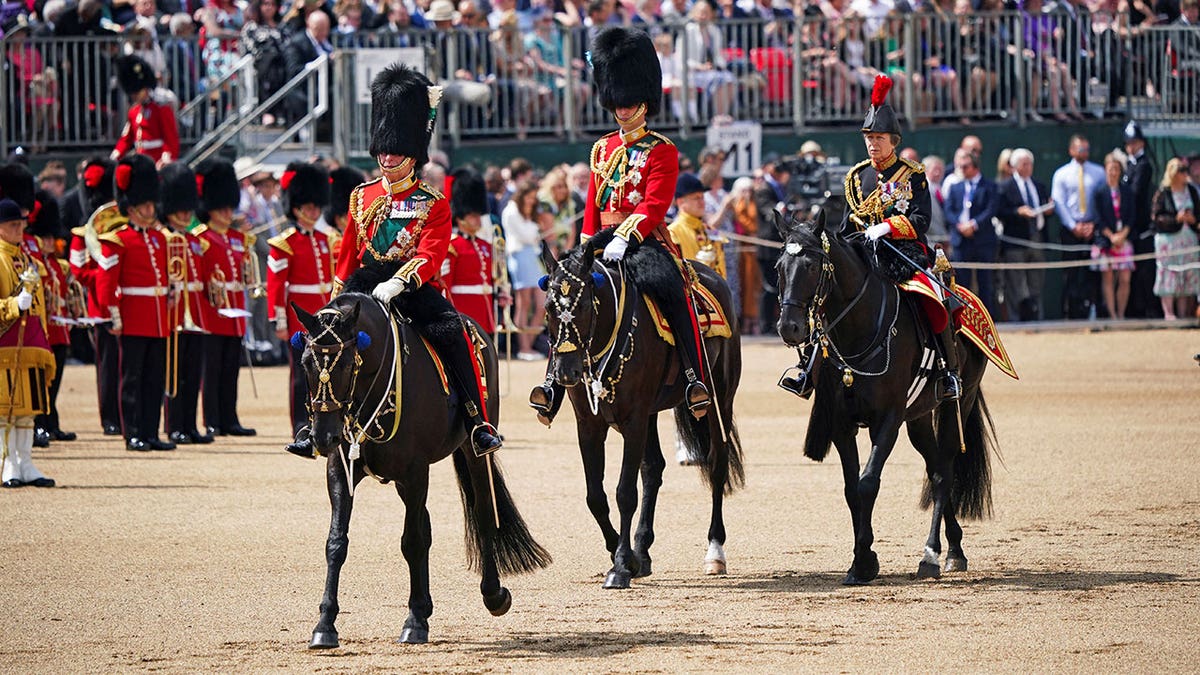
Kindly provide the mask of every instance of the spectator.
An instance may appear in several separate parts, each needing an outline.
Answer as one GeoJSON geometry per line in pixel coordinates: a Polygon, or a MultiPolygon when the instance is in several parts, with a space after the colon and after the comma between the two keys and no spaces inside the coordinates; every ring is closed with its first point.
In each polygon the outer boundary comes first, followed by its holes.
{"type": "MultiPolygon", "coordinates": [[[[999,210],[999,197],[995,183],[983,176],[977,155],[966,152],[956,156],[956,168],[963,177],[961,181],[952,186],[946,197],[945,213],[950,232],[950,239],[952,247],[952,260],[956,261],[980,263],[996,263],[998,240],[992,220],[999,210]]],[[[987,269],[961,270],[958,275],[981,299],[991,314],[998,317],[991,270],[987,269]]]]}
{"type": "MultiPolygon", "coordinates": [[[[1003,225],[1006,241],[1001,244],[1001,261],[1005,263],[1041,263],[1045,260],[1043,252],[1037,245],[1045,240],[1045,215],[1039,210],[1052,202],[1049,189],[1042,183],[1033,179],[1034,157],[1032,152],[1022,147],[1012,151],[1009,159],[1013,175],[998,184],[1000,203],[999,218],[1003,225]]],[[[1009,269],[1004,271],[1005,302],[1008,307],[1010,320],[1033,321],[1040,318],[1040,298],[1044,282],[1044,269],[1009,269]]]]}
{"type": "Polygon", "coordinates": [[[232,71],[232,67],[239,57],[238,46],[244,22],[243,9],[233,0],[207,0],[207,3],[199,13],[204,29],[204,46],[202,54],[210,83],[214,84],[232,71]]]}
{"type": "Polygon", "coordinates": [[[16,99],[12,104],[30,119],[32,127],[24,130],[35,154],[44,152],[46,143],[57,134],[59,122],[59,98],[60,94],[56,68],[46,68],[40,49],[26,40],[31,30],[29,24],[21,21],[4,35],[6,49],[4,55],[16,80],[16,87],[9,83],[10,92],[15,89],[16,99]]]}
{"type": "MultiPolygon", "coordinates": [[[[760,332],[759,316],[759,299],[763,292],[762,274],[754,245],[739,244],[736,248],[736,263],[741,288],[739,305],[741,309],[739,322],[741,334],[754,335],[760,332]]],[[[734,230],[736,234],[748,237],[758,236],[759,218],[753,192],[754,188],[753,180],[747,176],[734,181],[730,194],[734,230]]]]}
{"type": "Polygon", "coordinates": [[[445,167],[437,162],[431,161],[424,165],[421,171],[421,180],[443,193],[448,192],[446,184],[447,174],[445,167]]]}
{"type": "Polygon", "coordinates": [[[634,11],[630,19],[630,24],[645,31],[653,38],[663,32],[661,13],[662,0],[634,0],[634,11]]]}
{"type": "Polygon", "coordinates": [[[166,28],[167,17],[160,17],[155,0],[133,0],[132,5],[133,18],[124,25],[124,33],[137,43],[136,48],[129,42],[126,46],[126,53],[132,53],[148,61],[161,80],[166,68],[165,57],[159,41],[159,32],[166,28]]]}
{"type": "Polygon", "coordinates": [[[664,23],[669,24],[682,24],[686,22],[688,14],[692,6],[691,0],[666,0],[668,1],[660,4],[660,15],[664,23]]]}
{"type": "Polygon", "coordinates": [[[67,172],[64,165],[59,160],[50,160],[43,168],[37,177],[38,185],[39,189],[45,191],[57,200],[61,200],[66,189],[67,172]]]}
{"type": "Polygon", "coordinates": [[[955,170],[943,179],[941,187],[941,191],[944,197],[948,196],[950,188],[956,183],[963,179],[957,168],[960,154],[973,154],[977,157],[983,157],[983,146],[981,141],[977,136],[971,135],[967,135],[962,138],[960,145],[954,156],[954,164],[955,170]]]}
{"type": "Polygon", "coordinates": [[[711,98],[713,113],[713,123],[732,122],[731,112],[736,90],[736,78],[728,69],[722,32],[713,23],[714,15],[712,7],[707,1],[696,2],[688,16],[691,20],[686,25],[684,33],[677,40],[675,51],[678,73],[683,73],[683,60],[686,56],[690,86],[703,91],[711,98]]]}
{"type": "MultiPolygon", "coordinates": [[[[1083,260],[1090,257],[1090,246],[1094,238],[1094,222],[1088,212],[1088,196],[1105,181],[1104,169],[1097,164],[1089,161],[1090,145],[1087,138],[1077,134],[1070,139],[1069,152],[1072,160],[1054,172],[1051,188],[1056,213],[1064,230],[1062,237],[1063,243],[1089,246],[1087,254],[1067,250],[1063,255],[1064,260],[1083,260]]],[[[1068,269],[1064,283],[1063,303],[1064,317],[1074,319],[1087,318],[1094,309],[1094,279],[1086,267],[1074,267],[1068,269]]]]}
{"type": "MultiPolygon", "coordinates": [[[[1134,255],[1154,252],[1153,228],[1151,221],[1151,204],[1154,192],[1155,168],[1146,150],[1146,141],[1140,126],[1134,121],[1129,121],[1124,130],[1125,150],[1127,161],[1122,181],[1131,188],[1135,218],[1126,224],[1133,229],[1129,238],[1134,248],[1134,255]]],[[[1129,310],[1132,317],[1156,317],[1161,303],[1156,302],[1153,291],[1155,275],[1155,262],[1149,258],[1135,263],[1135,268],[1131,282],[1129,310]]]]}
{"type": "Polygon", "coordinates": [[[564,166],[557,166],[550,170],[543,179],[539,187],[538,198],[543,212],[551,215],[552,219],[551,234],[548,240],[555,257],[560,257],[568,250],[574,247],[577,238],[576,234],[582,219],[582,202],[577,203],[568,183],[568,175],[564,166]]]}
{"type": "Polygon", "coordinates": [[[686,96],[683,90],[682,72],[680,65],[675,57],[674,39],[671,34],[665,32],[656,36],[653,40],[662,75],[662,84],[664,96],[669,103],[674,119],[679,122],[685,122],[698,123],[698,110],[696,96],[690,92],[686,97],[687,101],[688,115],[684,116],[682,99],[686,96]]]}
{"type": "Polygon", "coordinates": [[[721,175],[721,163],[723,163],[723,154],[719,152],[715,155],[708,155],[708,162],[701,160],[699,179],[705,188],[704,197],[704,214],[706,223],[715,240],[721,242],[723,273],[732,294],[734,315],[741,316],[741,284],[737,261],[733,248],[729,245],[730,235],[736,232],[734,220],[733,205],[734,201],[732,195],[724,189],[724,180],[721,175]],[[720,157],[722,162],[717,164],[712,157],[720,157]]]}
{"type": "Polygon", "coordinates": [[[1196,266],[1200,261],[1200,254],[1180,252],[1197,247],[1197,215],[1200,211],[1200,189],[1188,183],[1187,168],[1182,159],[1174,158],[1168,161],[1160,186],[1153,199],[1152,217],[1156,233],[1154,239],[1158,269],[1153,292],[1160,298],[1164,315],[1167,320],[1192,317],[1195,313],[1197,296],[1200,292],[1200,270],[1196,266]]]}
{"type": "MultiPolygon", "coordinates": [[[[245,52],[253,55],[256,79],[258,101],[264,102],[286,83],[288,73],[284,47],[285,43],[279,11],[279,0],[251,0],[246,13],[246,21],[242,33],[242,45],[245,52]]],[[[283,117],[284,105],[276,105],[262,118],[265,125],[285,124],[283,117]]]]}
{"type": "Polygon", "coordinates": [[[968,81],[965,105],[970,112],[979,113],[993,106],[992,99],[1000,81],[1000,69],[1001,51],[996,35],[1000,34],[1001,23],[1008,17],[995,16],[981,17],[975,15],[971,0],[955,0],[953,7],[954,19],[957,23],[957,49],[956,60],[959,65],[960,73],[968,81]]]}
{"type": "Polygon", "coordinates": [[[510,279],[514,295],[514,320],[520,331],[518,338],[519,351],[517,356],[521,360],[538,360],[545,357],[532,348],[535,333],[542,328],[545,301],[544,294],[538,286],[538,280],[545,272],[540,261],[542,234],[538,221],[539,210],[535,182],[522,182],[503,211],[502,222],[507,250],[510,279]]]}
{"type": "Polygon", "coordinates": [[[201,79],[202,60],[195,50],[195,26],[190,15],[183,13],[177,13],[170,16],[168,25],[170,36],[163,41],[163,49],[167,65],[165,76],[166,84],[174,91],[181,102],[190,102],[202,91],[198,85],[201,79]]]}
{"type": "Polygon", "coordinates": [[[1095,236],[1091,254],[1096,263],[1092,267],[1101,273],[1101,292],[1110,319],[1124,319],[1130,294],[1131,273],[1134,268],[1133,247],[1129,240],[1136,214],[1136,207],[1131,187],[1121,180],[1126,158],[1120,151],[1114,151],[1104,158],[1106,181],[1092,193],[1091,203],[1094,210],[1095,236]]]}
{"type": "MultiPolygon", "coordinates": [[[[557,25],[553,14],[548,10],[541,10],[535,14],[534,32],[525,37],[525,46],[539,83],[539,96],[543,96],[542,92],[548,92],[557,104],[549,109],[561,111],[566,84],[570,83],[574,88],[575,111],[582,110],[591,89],[581,76],[585,64],[579,59],[570,59],[564,51],[562,34],[557,25]]],[[[557,114],[558,134],[562,133],[563,118],[557,114]]],[[[550,104],[552,100],[545,100],[544,104],[550,104]]]]}
{"type": "Polygon", "coordinates": [[[367,46],[367,40],[360,32],[363,27],[364,8],[361,0],[337,0],[333,10],[336,21],[336,28],[337,42],[340,47],[351,48],[359,48],[367,46]]]}
{"type": "MultiPolygon", "coordinates": [[[[758,238],[774,242],[782,242],[783,238],[775,224],[786,209],[787,201],[786,187],[791,175],[779,161],[778,155],[768,155],[762,167],[763,180],[753,191],[754,208],[758,217],[758,238]]],[[[766,335],[776,333],[778,281],[775,263],[778,257],[778,249],[766,244],[757,247],[757,258],[761,273],[762,291],[759,297],[759,333],[766,335]]]]}
{"type": "Polygon", "coordinates": [[[752,16],[756,16],[764,22],[761,26],[761,32],[756,43],[762,47],[775,47],[786,48],[788,43],[788,32],[790,24],[795,18],[791,9],[784,7],[776,7],[773,0],[759,0],[754,6],[754,12],[749,12],[752,16]]]}
{"type": "MultiPolygon", "coordinates": [[[[330,23],[328,15],[322,12],[311,12],[308,16],[306,30],[292,37],[285,46],[285,57],[288,80],[292,79],[304,71],[308,63],[315,61],[321,56],[331,54],[333,47],[329,41],[330,23]]],[[[309,92],[307,81],[292,91],[287,100],[287,119],[293,123],[309,113],[309,92]]]]}
{"type": "Polygon", "coordinates": [[[324,0],[292,0],[290,8],[282,19],[284,35],[290,38],[307,30],[309,17],[315,13],[324,13],[331,27],[337,20],[326,6],[324,0]]]}
{"type": "Polygon", "coordinates": [[[1056,41],[1061,34],[1055,18],[1043,11],[1042,0],[1025,0],[1021,6],[1021,29],[1024,33],[1024,52],[1017,56],[1015,45],[1010,45],[1009,49],[1019,67],[1026,68],[1030,120],[1041,122],[1042,118],[1035,110],[1040,107],[1041,92],[1047,92],[1049,108],[1054,111],[1053,117],[1060,122],[1083,119],[1077,105],[1074,80],[1067,65],[1059,59],[1056,41]],[[1070,112],[1069,116],[1063,112],[1063,98],[1064,94],[1066,98],[1066,107],[1070,112]]]}
{"type": "Polygon", "coordinates": [[[998,184],[1012,177],[1014,168],[1011,162],[1011,156],[1014,150],[1010,148],[1003,148],[1000,152],[997,161],[997,165],[995,182],[998,184]]]}
{"type": "Polygon", "coordinates": [[[935,155],[928,155],[922,161],[930,189],[931,203],[931,210],[930,225],[926,236],[931,242],[940,244],[949,251],[949,240],[944,209],[944,196],[941,185],[945,175],[945,163],[943,159],[935,155]]]}
{"type": "Polygon", "coordinates": [[[533,65],[526,52],[516,12],[510,11],[504,15],[490,39],[495,60],[495,81],[498,91],[496,108],[501,117],[500,124],[515,129],[517,139],[522,140],[526,137],[530,124],[540,117],[540,113],[548,108],[550,93],[549,88],[539,84],[533,77],[533,65]]]}

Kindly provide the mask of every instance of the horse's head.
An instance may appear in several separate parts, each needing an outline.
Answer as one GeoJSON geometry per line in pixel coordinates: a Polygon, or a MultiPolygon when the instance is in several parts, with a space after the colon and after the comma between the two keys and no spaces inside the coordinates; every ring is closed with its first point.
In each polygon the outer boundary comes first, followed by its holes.
{"type": "Polygon", "coordinates": [[[796,219],[789,221],[780,229],[785,234],[783,251],[777,263],[780,310],[780,317],[777,327],[780,337],[790,346],[799,346],[809,340],[811,330],[810,317],[820,312],[833,282],[833,267],[830,257],[830,235],[826,230],[825,212],[818,209],[811,218],[803,221],[796,219]]]}
{"type": "Polygon", "coordinates": [[[604,274],[593,272],[596,248],[590,242],[580,245],[560,260],[549,258],[544,261],[549,272],[540,282],[546,293],[546,321],[552,348],[551,378],[563,386],[573,386],[581,380],[590,362],[590,349],[597,326],[597,312],[600,303],[595,288],[605,282],[604,274]]]}
{"type": "Polygon", "coordinates": [[[306,335],[297,334],[292,340],[302,340],[304,348],[301,362],[308,385],[311,416],[311,439],[323,455],[335,450],[342,438],[357,376],[362,363],[361,351],[369,345],[370,338],[358,329],[360,305],[358,300],[340,303],[336,300],[313,315],[294,305],[297,317],[306,330],[306,335]]]}

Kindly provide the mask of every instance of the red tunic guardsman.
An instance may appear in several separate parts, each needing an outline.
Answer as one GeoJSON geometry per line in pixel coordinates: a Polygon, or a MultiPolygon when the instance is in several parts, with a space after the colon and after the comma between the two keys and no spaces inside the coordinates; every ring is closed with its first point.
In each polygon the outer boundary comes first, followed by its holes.
{"type": "Polygon", "coordinates": [[[237,384],[241,366],[242,341],[246,328],[246,291],[245,274],[246,258],[253,255],[253,239],[232,227],[234,212],[240,200],[239,184],[233,164],[224,159],[211,159],[201,163],[196,170],[200,202],[200,218],[205,224],[194,229],[192,233],[209,244],[205,253],[205,266],[209,274],[207,284],[210,301],[204,325],[211,335],[205,357],[203,380],[203,410],[208,433],[215,435],[252,436],[256,431],[241,425],[237,412],[238,389],[237,384]]]}
{"type": "Polygon", "coordinates": [[[458,311],[476,320],[485,332],[495,332],[495,298],[493,286],[493,251],[490,244],[477,236],[482,226],[481,218],[488,214],[486,188],[481,177],[470,169],[461,169],[454,172],[453,190],[450,201],[455,230],[451,238],[447,256],[442,266],[441,275],[448,297],[458,311]]]}
{"type": "Polygon", "coordinates": [[[372,83],[372,136],[369,150],[378,162],[384,178],[360,186],[351,195],[349,220],[339,252],[336,275],[339,285],[361,266],[391,275],[370,291],[379,302],[396,304],[445,361],[449,375],[461,394],[468,433],[477,452],[492,452],[503,444],[487,416],[482,383],[470,337],[460,315],[436,287],[436,279],[448,251],[451,232],[451,211],[443,193],[417,179],[416,170],[428,161],[428,148],[442,91],[421,74],[403,65],[393,65],[380,72],[372,83]]]}
{"type": "MultiPolygon", "coordinates": [[[[296,315],[293,305],[313,315],[330,301],[333,288],[333,250],[329,238],[315,227],[330,197],[330,176],[321,165],[292,161],[281,176],[284,212],[293,225],[269,241],[267,287],[270,320],[274,321],[278,338],[286,341],[295,333],[304,329],[296,315]]],[[[311,440],[309,436],[308,385],[301,363],[301,354],[293,347],[288,349],[290,368],[290,410],[294,444],[288,450],[294,454],[312,456],[311,440]]]]}
{"type": "Polygon", "coordinates": [[[113,200],[113,174],[115,163],[105,158],[93,158],[84,166],[81,189],[85,194],[85,201],[91,210],[84,225],[72,229],[69,256],[71,274],[82,286],[87,296],[87,314],[84,320],[91,325],[91,334],[95,355],[98,408],[104,436],[122,435],[119,406],[119,343],[103,321],[104,313],[98,302],[96,279],[99,269],[97,261],[100,255],[99,235],[113,230],[128,222],[113,200]]]}
{"type": "Polygon", "coordinates": [[[121,414],[127,451],[172,450],[176,445],[158,438],[166,368],[166,338],[170,330],[168,307],[170,287],[168,273],[166,237],[159,227],[156,214],[160,191],[158,174],[152,159],[136,154],[123,158],[114,169],[118,208],[130,221],[113,231],[100,235],[101,246],[100,271],[97,281],[98,303],[106,309],[120,344],[121,414]]]}
{"type": "Polygon", "coordinates": [[[170,318],[171,330],[175,332],[174,369],[174,383],[168,382],[168,393],[173,388],[174,395],[166,399],[164,410],[169,441],[178,444],[205,444],[213,442],[213,437],[198,430],[197,412],[203,369],[209,338],[205,330],[207,318],[213,313],[206,287],[209,276],[205,254],[209,244],[189,231],[198,203],[197,181],[194,173],[184,162],[172,162],[161,169],[162,196],[160,212],[166,226],[164,233],[167,239],[168,265],[174,300],[170,318]]]}
{"type": "Polygon", "coordinates": [[[132,103],[128,111],[127,122],[112,154],[114,161],[131,152],[147,155],[160,167],[180,157],[180,145],[177,122],[172,107],[154,101],[152,93],[157,84],[156,77],[150,65],[139,57],[130,55],[118,58],[116,63],[118,82],[122,90],[129,96],[132,103]]]}
{"type": "Polygon", "coordinates": [[[343,231],[344,233],[348,224],[351,193],[359,186],[366,182],[366,176],[360,170],[344,165],[330,172],[330,195],[329,204],[314,228],[325,234],[328,239],[336,261],[343,231]]]}
{"type": "Polygon", "coordinates": [[[70,282],[67,262],[57,258],[54,247],[61,220],[61,214],[57,202],[52,195],[42,189],[35,194],[35,205],[29,216],[29,224],[25,235],[34,237],[44,255],[45,276],[42,281],[45,294],[48,342],[55,361],[55,374],[49,386],[48,412],[35,418],[35,442],[39,436],[48,441],[75,441],[76,434],[62,431],[57,406],[57,399],[61,384],[63,371],[70,348],[70,326],[75,322],[68,301],[70,282]]]}
{"type": "MultiPolygon", "coordinates": [[[[628,249],[652,237],[669,252],[683,272],[679,277],[680,289],[641,289],[657,301],[672,328],[687,384],[685,398],[694,417],[703,417],[711,400],[704,382],[703,341],[687,287],[694,283],[692,271],[682,263],[679,251],[667,230],[666,215],[674,197],[678,172],[678,151],[669,139],[646,128],[646,119],[658,114],[662,98],[662,73],[651,39],[644,31],[613,26],[597,33],[591,48],[591,61],[600,104],[612,113],[620,129],[600,138],[593,146],[590,157],[591,174],[581,236],[584,241],[612,227],[614,237],[604,246],[603,259],[611,262],[620,261],[628,249]]],[[[531,391],[530,403],[543,423],[549,424],[562,401],[562,388],[548,379],[531,391]]]]}

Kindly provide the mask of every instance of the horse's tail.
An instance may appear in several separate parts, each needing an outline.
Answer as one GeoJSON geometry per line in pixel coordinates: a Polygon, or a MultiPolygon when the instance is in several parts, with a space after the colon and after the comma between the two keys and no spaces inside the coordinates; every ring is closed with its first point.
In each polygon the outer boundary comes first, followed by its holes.
{"type": "MultiPolygon", "coordinates": [[[[835,384],[840,384],[840,380],[831,373],[821,373],[818,369],[815,385],[815,391],[804,446],[804,456],[821,463],[826,458],[831,447],[834,428],[835,412],[835,384]]],[[[823,368],[823,364],[818,368],[823,368]]]]}
{"type": "MultiPolygon", "coordinates": [[[[956,453],[954,464],[954,476],[950,496],[958,517],[964,519],[988,518],[992,516],[991,475],[990,458],[991,452],[998,452],[994,425],[981,390],[977,393],[975,404],[967,413],[963,423],[963,439],[966,449],[965,453],[956,453]]],[[[952,408],[948,408],[939,414],[938,441],[940,447],[957,446],[957,425],[952,408]]],[[[932,487],[927,479],[921,498],[921,508],[928,508],[932,503],[932,487]]]]}
{"type": "MultiPolygon", "coordinates": [[[[704,483],[710,489],[714,487],[714,476],[718,470],[718,453],[711,451],[711,432],[708,418],[695,419],[685,404],[674,408],[675,419],[680,439],[691,456],[704,459],[699,464],[704,483]]],[[[745,480],[741,442],[736,425],[731,417],[725,421],[728,439],[725,445],[726,462],[723,492],[729,494],[743,487],[745,480]]],[[[708,415],[715,415],[716,411],[710,411],[708,415]]]]}
{"type": "Polygon", "coordinates": [[[494,456],[480,459],[480,463],[491,460],[496,509],[499,514],[500,527],[497,531],[486,481],[486,473],[479,477],[483,485],[477,484],[465,452],[461,448],[454,450],[453,459],[465,512],[465,542],[469,568],[480,574],[486,556],[491,556],[501,574],[521,574],[547,567],[552,561],[550,554],[534,540],[508,491],[502,474],[494,456]]]}

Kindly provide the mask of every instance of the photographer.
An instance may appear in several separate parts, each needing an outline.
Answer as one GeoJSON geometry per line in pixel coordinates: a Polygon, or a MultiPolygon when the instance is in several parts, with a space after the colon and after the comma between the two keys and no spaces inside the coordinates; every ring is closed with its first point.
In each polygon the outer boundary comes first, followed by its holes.
{"type": "MultiPolygon", "coordinates": [[[[754,188],[753,196],[759,220],[758,227],[758,237],[767,241],[782,242],[782,236],[777,227],[776,220],[786,212],[788,200],[786,189],[791,177],[787,164],[781,161],[777,154],[771,152],[762,165],[762,180],[754,188]]],[[[778,251],[774,246],[758,245],[757,257],[762,274],[762,293],[759,297],[759,326],[761,334],[774,334],[776,330],[778,284],[775,263],[778,257],[778,251]]]]}

